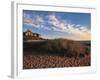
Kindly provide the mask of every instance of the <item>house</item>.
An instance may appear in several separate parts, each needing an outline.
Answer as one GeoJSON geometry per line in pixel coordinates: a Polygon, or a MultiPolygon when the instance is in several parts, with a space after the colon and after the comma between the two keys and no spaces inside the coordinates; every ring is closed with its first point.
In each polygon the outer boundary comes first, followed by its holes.
{"type": "Polygon", "coordinates": [[[41,38],[40,39],[40,34],[36,33],[34,33],[30,30],[25,31],[27,32],[23,32],[23,39],[26,40],[40,40],[41,38]]]}

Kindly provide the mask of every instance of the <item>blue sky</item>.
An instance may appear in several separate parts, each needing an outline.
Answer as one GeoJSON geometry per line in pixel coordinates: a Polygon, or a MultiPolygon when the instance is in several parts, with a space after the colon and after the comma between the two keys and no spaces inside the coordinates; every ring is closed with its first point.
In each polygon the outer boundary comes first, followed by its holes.
{"type": "Polygon", "coordinates": [[[27,10],[23,10],[23,31],[31,30],[33,32],[39,33],[41,36],[42,37],[50,39],[61,38],[76,40],[90,40],[90,36],[91,22],[91,14],[89,13],[83,13],[67,12],[60,12],[44,11],[39,11],[27,10]]]}

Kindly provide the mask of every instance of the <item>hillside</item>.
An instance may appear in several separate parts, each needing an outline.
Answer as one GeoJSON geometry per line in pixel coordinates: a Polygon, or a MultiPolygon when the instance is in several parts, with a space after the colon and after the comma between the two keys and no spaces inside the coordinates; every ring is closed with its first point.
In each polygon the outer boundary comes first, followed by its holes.
{"type": "Polygon", "coordinates": [[[90,48],[89,44],[88,46],[83,42],[75,41],[64,39],[55,39],[51,40],[41,40],[26,42],[23,43],[23,69],[27,69],[40,68],[49,68],[64,67],[71,67],[86,66],[90,66],[91,64],[91,59],[90,48]]]}
{"type": "Polygon", "coordinates": [[[89,53],[88,49],[87,51],[87,46],[80,43],[80,42],[64,39],[56,39],[52,40],[47,40],[41,41],[35,42],[37,41],[29,42],[24,43],[24,51],[31,51],[47,53],[50,54],[48,53],[53,54],[65,55],[69,57],[80,57],[84,56],[84,55],[89,53]]]}

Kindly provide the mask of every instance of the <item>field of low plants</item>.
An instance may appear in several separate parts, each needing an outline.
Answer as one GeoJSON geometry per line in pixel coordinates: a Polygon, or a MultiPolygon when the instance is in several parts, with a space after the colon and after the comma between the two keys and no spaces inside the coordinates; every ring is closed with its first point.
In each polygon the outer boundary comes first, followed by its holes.
{"type": "Polygon", "coordinates": [[[90,45],[89,41],[87,46],[87,42],[79,42],[70,40],[62,39],[55,39],[53,40],[48,40],[33,42],[35,41],[31,42],[24,42],[23,45],[23,69],[30,69],[45,68],[50,68],[65,67],[73,67],[86,66],[90,66],[91,64],[91,54],[90,45]]]}

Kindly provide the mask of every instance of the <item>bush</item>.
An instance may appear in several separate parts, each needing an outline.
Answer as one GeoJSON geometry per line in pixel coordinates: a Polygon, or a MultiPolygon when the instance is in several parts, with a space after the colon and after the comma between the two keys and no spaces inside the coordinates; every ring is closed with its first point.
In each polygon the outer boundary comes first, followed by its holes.
{"type": "Polygon", "coordinates": [[[27,47],[23,50],[28,50],[26,49],[32,50],[37,52],[41,52],[53,54],[64,55],[65,56],[78,58],[76,57],[85,57],[83,56],[87,53],[90,53],[90,50],[84,45],[76,41],[69,40],[63,39],[56,39],[52,40],[48,40],[41,42],[33,42],[29,44],[28,42],[26,46],[24,42],[24,48],[25,46],[27,47]]]}

